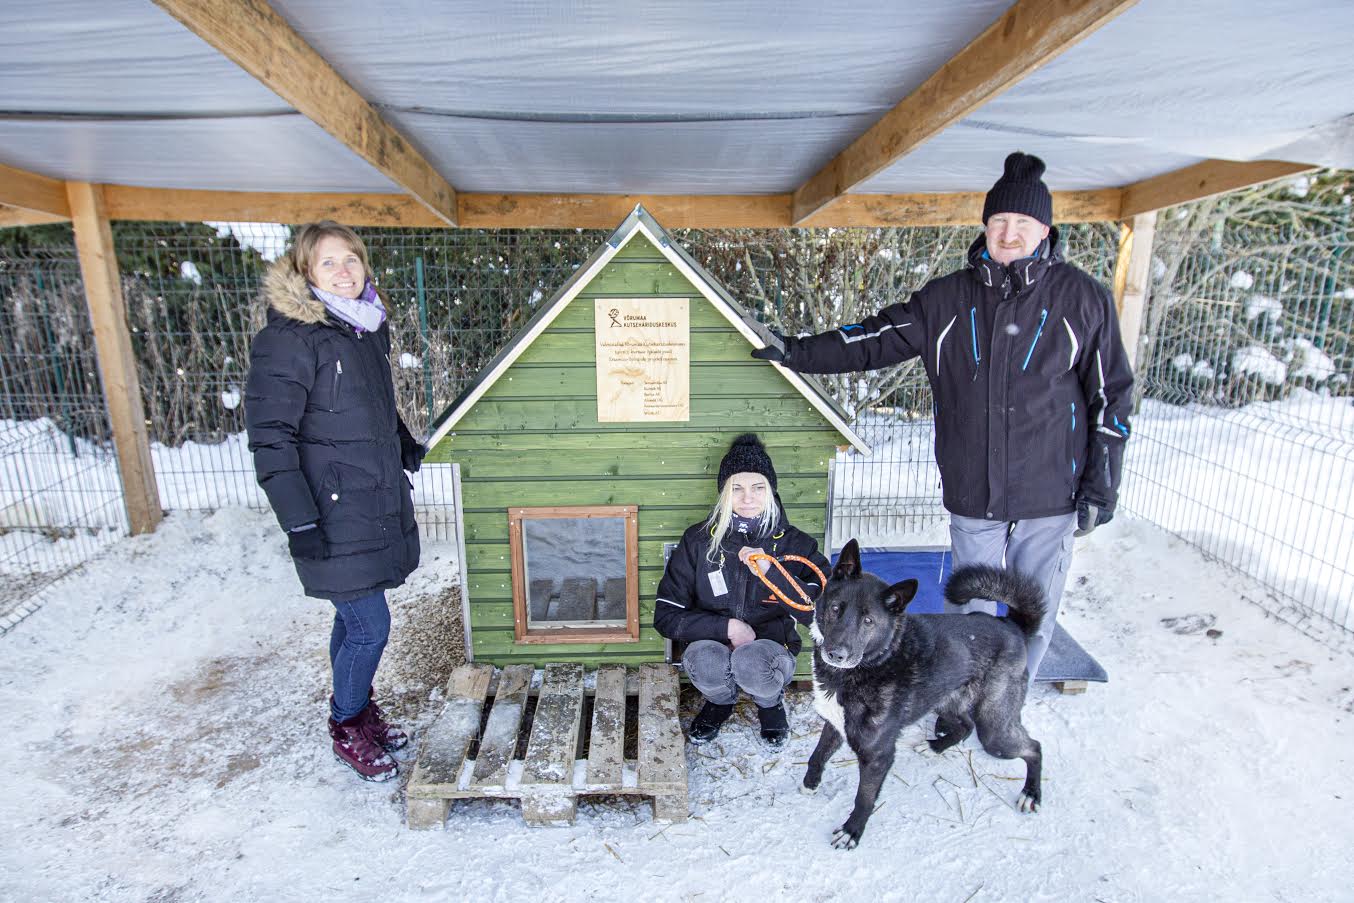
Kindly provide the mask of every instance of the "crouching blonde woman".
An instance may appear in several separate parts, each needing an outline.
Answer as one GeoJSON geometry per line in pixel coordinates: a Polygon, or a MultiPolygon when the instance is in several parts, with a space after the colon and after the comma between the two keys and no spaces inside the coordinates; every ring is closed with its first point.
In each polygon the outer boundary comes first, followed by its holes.
{"type": "MultiPolygon", "coordinates": [[[[670,558],[658,588],[654,626],[663,637],[687,643],[681,659],[688,677],[706,701],[690,725],[689,738],[695,745],[714,739],[732,712],[740,691],[750,696],[757,705],[761,738],[772,748],[781,746],[790,734],[783,692],[793,676],[801,643],[795,623],[810,623],[812,611],[802,612],[779,603],[768,588],[748,567],[748,557],[755,553],[803,556],[825,570],[830,567],[813,538],[789,524],[778,498],[776,472],[767,451],[755,434],[736,437],[720,464],[717,485],[719,495],[709,519],[689,526],[670,558]]],[[[787,562],[786,569],[813,599],[821,590],[818,576],[800,562],[787,562]]],[[[786,581],[764,560],[755,564],[778,585],[786,581]]],[[[797,599],[793,586],[782,590],[797,599]]]]}

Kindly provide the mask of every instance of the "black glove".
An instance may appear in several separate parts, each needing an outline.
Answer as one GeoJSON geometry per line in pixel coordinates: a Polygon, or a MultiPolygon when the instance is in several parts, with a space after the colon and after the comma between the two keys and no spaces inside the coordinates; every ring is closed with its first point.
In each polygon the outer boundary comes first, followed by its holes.
{"type": "Polygon", "coordinates": [[[426,450],[420,442],[414,438],[402,419],[397,417],[397,433],[400,444],[402,469],[413,474],[419,471],[426,450]]]}
{"type": "Polygon", "coordinates": [[[327,557],[324,537],[322,529],[316,523],[287,533],[290,554],[293,558],[309,560],[321,560],[327,557]]]}
{"type": "Polygon", "coordinates": [[[1097,527],[1111,521],[1113,517],[1113,510],[1101,507],[1084,500],[1077,502],[1077,526],[1073,536],[1080,537],[1088,535],[1097,527]]]}
{"type": "Polygon", "coordinates": [[[421,443],[411,439],[408,443],[402,442],[401,459],[403,469],[411,473],[417,473],[420,469],[422,460],[425,454],[425,450],[421,443]]]}
{"type": "Polygon", "coordinates": [[[751,356],[757,359],[781,363],[786,360],[785,347],[785,337],[774,330],[769,330],[773,338],[772,343],[763,348],[752,350],[751,356]]]}
{"type": "Polygon", "coordinates": [[[1120,481],[1125,440],[1121,437],[1098,431],[1092,437],[1086,468],[1076,496],[1077,510],[1077,528],[1074,535],[1083,536],[1112,519],[1116,503],[1120,481]]]}

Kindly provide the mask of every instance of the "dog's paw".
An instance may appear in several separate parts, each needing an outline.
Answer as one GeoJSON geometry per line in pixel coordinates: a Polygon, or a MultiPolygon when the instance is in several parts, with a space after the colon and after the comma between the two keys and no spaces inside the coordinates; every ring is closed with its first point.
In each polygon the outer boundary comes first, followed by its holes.
{"type": "Polygon", "coordinates": [[[1017,809],[1022,812],[1027,813],[1034,813],[1038,811],[1041,803],[1041,798],[1022,792],[1017,801],[1017,809]]]}
{"type": "Polygon", "coordinates": [[[798,788],[800,794],[807,796],[815,796],[818,792],[820,788],[820,784],[815,784],[811,786],[807,783],[801,783],[798,788]]]}
{"type": "Polygon", "coordinates": [[[848,830],[845,825],[834,831],[831,842],[833,848],[845,850],[851,850],[856,848],[859,842],[860,837],[859,833],[855,833],[848,830]]]}

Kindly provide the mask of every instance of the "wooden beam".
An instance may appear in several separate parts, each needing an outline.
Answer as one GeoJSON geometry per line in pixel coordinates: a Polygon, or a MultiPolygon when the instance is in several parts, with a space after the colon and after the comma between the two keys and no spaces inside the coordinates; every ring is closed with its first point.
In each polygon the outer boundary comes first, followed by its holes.
{"type": "Polygon", "coordinates": [[[109,217],[115,220],[168,221],[222,221],[300,223],[329,219],[356,226],[446,227],[448,223],[408,195],[390,194],[292,193],[164,189],[129,186],[106,185],[105,192],[109,217]]]}
{"type": "Polygon", "coordinates": [[[69,221],[69,217],[57,214],[39,213],[17,207],[0,204],[0,228],[40,225],[69,221]]]}
{"type": "Polygon", "coordinates": [[[141,390],[131,343],[115,253],[101,186],[80,182],[66,182],[77,251],[96,345],[99,366],[122,479],[124,499],[132,534],[152,532],[163,518],[149,449],[141,390]]]}
{"type": "Polygon", "coordinates": [[[667,228],[755,228],[782,227],[789,224],[790,195],[657,196],[653,195],[599,195],[463,194],[460,199],[464,226],[486,228],[582,228],[613,229],[640,203],[667,228]]]}
{"type": "Polygon", "coordinates": [[[457,225],[456,192],[431,164],[313,49],[265,0],[155,0],[156,4],[257,79],[409,193],[448,225],[457,225]]]}
{"type": "Polygon", "coordinates": [[[1247,162],[1216,160],[1206,161],[1123,187],[1123,198],[1119,219],[1126,220],[1140,214],[1303,173],[1319,168],[1311,164],[1271,160],[1247,162]]]}
{"type": "MultiPolygon", "coordinates": [[[[458,223],[467,228],[614,228],[640,202],[669,227],[764,227],[788,225],[790,196],[708,196],[464,194],[458,195],[458,223]]],[[[106,185],[109,214],[112,219],[181,221],[217,220],[232,221],[298,223],[328,218],[354,226],[443,227],[448,224],[406,195],[233,192],[145,188],[106,185]]]]}
{"type": "MultiPolygon", "coordinates": [[[[785,228],[790,226],[790,195],[614,195],[462,194],[458,195],[460,225],[472,228],[613,228],[640,202],[668,228],[785,228]]],[[[329,218],[358,227],[442,227],[447,224],[406,195],[233,192],[149,188],[104,185],[108,216],[113,220],[282,222],[297,223],[329,218]]],[[[811,227],[978,225],[983,197],[981,193],[848,196],[803,224],[811,227]]],[[[1054,215],[1057,222],[1113,221],[1120,210],[1120,190],[1054,192],[1054,215]]]]}
{"type": "Polygon", "coordinates": [[[994,97],[1134,5],[1137,0],[1019,0],[996,21],[861,136],[794,192],[793,223],[798,225],[994,97]]]}
{"type": "Polygon", "coordinates": [[[34,173],[0,164],[0,204],[34,214],[53,216],[59,219],[70,217],[70,210],[64,182],[34,173]]]}
{"type": "Polygon", "coordinates": [[[1150,212],[1137,215],[1121,224],[1121,233],[1113,287],[1122,340],[1127,353],[1130,367],[1135,367],[1145,308],[1149,294],[1152,251],[1157,213],[1150,212]]]}
{"type": "MultiPolygon", "coordinates": [[[[970,192],[947,194],[904,194],[886,195],[856,194],[842,196],[829,207],[797,224],[803,227],[857,227],[980,225],[985,193],[970,192]]],[[[1115,220],[1122,199],[1118,188],[1109,190],[1053,193],[1054,221],[1058,223],[1108,221],[1115,220]]]]}

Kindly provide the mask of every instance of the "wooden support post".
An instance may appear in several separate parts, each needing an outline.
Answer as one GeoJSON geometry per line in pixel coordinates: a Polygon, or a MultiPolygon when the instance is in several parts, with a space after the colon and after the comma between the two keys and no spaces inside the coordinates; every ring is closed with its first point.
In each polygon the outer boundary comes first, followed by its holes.
{"type": "Polygon", "coordinates": [[[1150,285],[1152,248],[1157,214],[1153,211],[1136,215],[1122,223],[1119,250],[1114,279],[1114,294],[1122,338],[1131,368],[1136,366],[1142,324],[1150,285]]]}
{"type": "Polygon", "coordinates": [[[66,185],[74,233],[105,396],[123,487],[124,499],[132,535],[152,532],[163,517],[149,448],[142,395],[130,339],[116,258],[101,185],[70,181],[66,185]]]}

